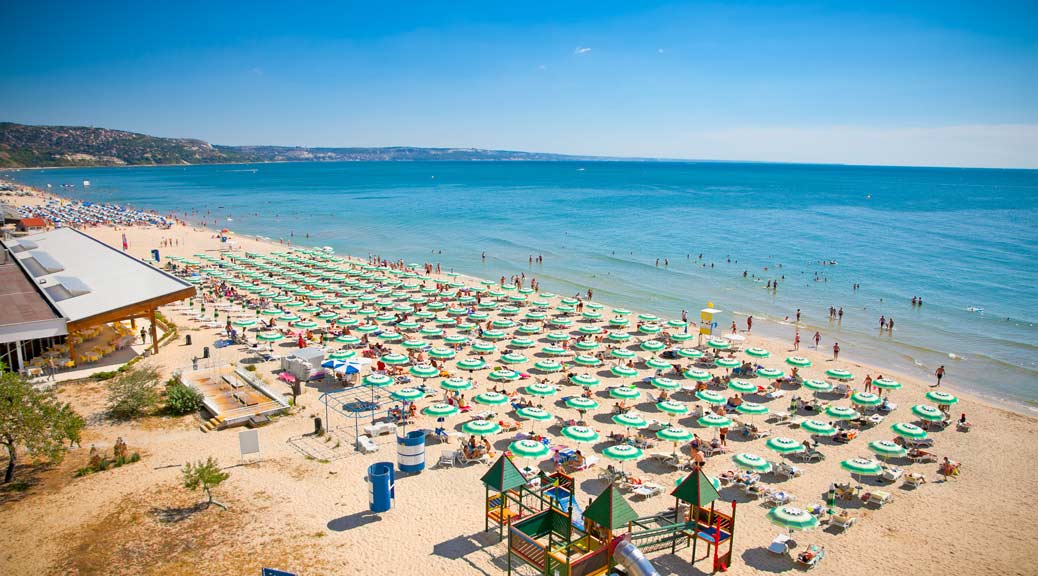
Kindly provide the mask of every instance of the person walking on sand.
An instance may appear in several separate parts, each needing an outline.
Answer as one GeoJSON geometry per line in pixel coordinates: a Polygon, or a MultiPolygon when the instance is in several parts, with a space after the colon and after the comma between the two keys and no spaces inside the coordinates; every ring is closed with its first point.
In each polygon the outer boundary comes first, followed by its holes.
{"type": "Polygon", "coordinates": [[[821,340],[820,332],[816,331],[816,332],[813,338],[816,350],[817,348],[818,350],[820,343],[820,338],[821,340]]]}
{"type": "Polygon", "coordinates": [[[864,392],[868,393],[871,392],[872,384],[872,380],[871,375],[867,374],[864,381],[864,392]]]}
{"type": "Polygon", "coordinates": [[[799,331],[797,331],[794,338],[793,345],[793,350],[795,351],[799,351],[800,339],[801,341],[799,331]]]}
{"type": "Polygon", "coordinates": [[[752,328],[753,318],[752,316],[748,316],[746,321],[747,327],[747,334],[751,333],[752,328]]]}
{"type": "Polygon", "coordinates": [[[945,373],[945,368],[942,364],[935,372],[936,380],[937,380],[936,384],[935,384],[930,387],[938,387],[941,385],[941,381],[945,373]]]}
{"type": "Polygon", "coordinates": [[[838,360],[840,349],[838,342],[835,342],[833,346],[833,359],[834,361],[838,360]]]}

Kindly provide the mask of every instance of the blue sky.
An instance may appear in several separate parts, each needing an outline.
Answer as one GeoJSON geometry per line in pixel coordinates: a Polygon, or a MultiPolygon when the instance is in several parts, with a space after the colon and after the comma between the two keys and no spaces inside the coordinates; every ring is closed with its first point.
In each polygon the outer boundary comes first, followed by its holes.
{"type": "Polygon", "coordinates": [[[296,8],[279,3],[6,3],[0,75],[0,119],[27,123],[95,125],[169,136],[196,137],[223,144],[464,146],[623,156],[888,164],[1038,167],[1038,3],[1034,2],[777,2],[673,3],[596,1],[592,2],[332,3],[296,8]]]}

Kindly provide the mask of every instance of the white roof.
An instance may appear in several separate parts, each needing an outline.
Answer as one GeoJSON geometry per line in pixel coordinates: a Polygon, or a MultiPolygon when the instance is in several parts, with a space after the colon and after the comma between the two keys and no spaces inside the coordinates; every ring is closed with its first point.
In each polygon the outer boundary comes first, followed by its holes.
{"type": "Polygon", "coordinates": [[[188,283],[78,231],[68,228],[59,228],[30,236],[31,241],[7,242],[8,247],[22,246],[13,254],[30,278],[37,283],[47,298],[68,321],[72,322],[156,298],[172,294],[193,286],[188,283]]]}

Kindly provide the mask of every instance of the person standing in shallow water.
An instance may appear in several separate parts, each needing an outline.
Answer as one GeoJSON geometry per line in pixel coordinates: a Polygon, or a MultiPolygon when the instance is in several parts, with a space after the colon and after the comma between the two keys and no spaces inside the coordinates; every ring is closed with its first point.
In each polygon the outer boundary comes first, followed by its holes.
{"type": "Polygon", "coordinates": [[[746,321],[747,327],[747,334],[751,333],[752,328],[753,318],[752,316],[748,316],[746,321]]]}
{"type": "Polygon", "coordinates": [[[938,387],[941,385],[941,381],[945,373],[945,368],[942,364],[935,372],[936,379],[936,383],[930,387],[938,387]]]}
{"type": "Polygon", "coordinates": [[[833,359],[834,361],[838,360],[840,349],[838,342],[833,344],[833,359]]]}

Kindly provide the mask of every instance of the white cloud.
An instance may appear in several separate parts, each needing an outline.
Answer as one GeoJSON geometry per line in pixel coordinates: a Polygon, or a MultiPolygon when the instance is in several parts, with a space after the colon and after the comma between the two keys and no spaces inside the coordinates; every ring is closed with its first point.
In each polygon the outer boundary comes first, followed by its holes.
{"type": "Polygon", "coordinates": [[[752,126],[690,132],[658,141],[650,146],[663,148],[650,155],[700,159],[746,160],[809,163],[837,163],[883,165],[1032,168],[1038,168],[1038,124],[979,124],[973,125],[892,128],[839,125],[816,127],[752,126]]]}
{"type": "Polygon", "coordinates": [[[660,48],[656,51],[660,54],[662,54],[666,51],[662,48],[660,48]]]}
{"type": "Polygon", "coordinates": [[[593,50],[589,47],[577,47],[574,52],[574,54],[579,55],[584,55],[589,53],[593,50]]]}

